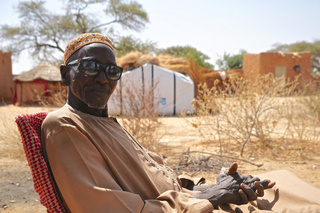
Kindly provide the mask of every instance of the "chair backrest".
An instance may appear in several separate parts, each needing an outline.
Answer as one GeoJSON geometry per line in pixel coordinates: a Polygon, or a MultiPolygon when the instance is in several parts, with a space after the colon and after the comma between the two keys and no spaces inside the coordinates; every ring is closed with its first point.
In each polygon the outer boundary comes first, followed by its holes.
{"type": "Polygon", "coordinates": [[[47,165],[44,158],[42,151],[40,132],[41,125],[47,114],[46,112],[40,112],[42,113],[19,115],[16,118],[16,122],[21,135],[24,152],[30,168],[32,174],[34,186],[35,191],[39,194],[41,204],[47,208],[47,212],[54,213],[59,212],[63,213],[67,213],[67,211],[63,205],[62,200],[55,186],[54,180],[52,178],[47,165]]]}

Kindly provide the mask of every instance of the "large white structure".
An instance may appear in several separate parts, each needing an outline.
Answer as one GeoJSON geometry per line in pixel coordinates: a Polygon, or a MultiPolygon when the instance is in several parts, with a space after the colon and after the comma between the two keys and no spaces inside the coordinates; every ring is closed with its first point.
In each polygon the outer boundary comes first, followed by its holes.
{"type": "Polygon", "coordinates": [[[141,67],[135,69],[131,71],[126,71],[122,76],[114,92],[109,101],[108,110],[110,115],[126,114],[138,105],[143,103],[151,109],[154,108],[160,115],[178,115],[182,112],[186,113],[188,112],[193,113],[192,102],[194,95],[194,84],[190,77],[184,75],[152,64],[146,64],[141,67]]]}

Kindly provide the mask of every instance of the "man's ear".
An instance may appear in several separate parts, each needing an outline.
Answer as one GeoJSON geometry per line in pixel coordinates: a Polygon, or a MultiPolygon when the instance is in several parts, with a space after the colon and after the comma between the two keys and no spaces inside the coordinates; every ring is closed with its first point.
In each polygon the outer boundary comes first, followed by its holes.
{"type": "Polygon", "coordinates": [[[60,71],[62,82],[64,85],[69,86],[70,84],[70,74],[69,70],[66,65],[62,64],[60,67],[60,71]]]}

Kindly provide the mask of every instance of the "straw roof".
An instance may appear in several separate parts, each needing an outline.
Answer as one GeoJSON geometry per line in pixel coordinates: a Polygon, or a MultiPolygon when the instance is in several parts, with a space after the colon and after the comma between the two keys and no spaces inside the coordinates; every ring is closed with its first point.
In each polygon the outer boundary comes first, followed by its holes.
{"type": "Polygon", "coordinates": [[[60,71],[58,67],[48,64],[41,64],[27,72],[21,74],[14,78],[14,81],[20,81],[27,82],[36,80],[55,81],[61,81],[60,71]]]}
{"type": "Polygon", "coordinates": [[[150,54],[144,54],[138,51],[133,51],[135,52],[131,52],[126,55],[119,58],[117,58],[117,64],[122,67],[123,67],[125,71],[131,69],[136,68],[148,63],[150,64],[154,64],[167,69],[185,74],[189,73],[188,72],[189,66],[188,61],[181,57],[180,58],[176,58],[170,55],[162,55],[154,56],[150,54]]]}

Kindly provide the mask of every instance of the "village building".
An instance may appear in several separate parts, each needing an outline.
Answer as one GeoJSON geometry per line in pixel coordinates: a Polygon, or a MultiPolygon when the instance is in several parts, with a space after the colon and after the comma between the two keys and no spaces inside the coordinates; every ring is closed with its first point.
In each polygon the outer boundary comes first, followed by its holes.
{"type": "Polygon", "coordinates": [[[40,65],[14,78],[14,92],[12,101],[14,105],[25,105],[46,103],[50,103],[50,98],[54,93],[62,91],[62,86],[60,72],[59,68],[55,66],[48,64],[40,64],[40,65]]]}
{"type": "Polygon", "coordinates": [[[7,52],[4,52],[0,51],[0,100],[2,105],[2,102],[6,103],[11,101],[12,99],[14,88],[14,84],[12,80],[13,79],[12,68],[11,53],[7,52]]]}
{"type": "Polygon", "coordinates": [[[258,76],[262,76],[268,74],[273,74],[275,78],[283,78],[287,80],[292,81],[299,77],[299,84],[302,85],[308,83],[312,81],[312,66],[311,52],[293,52],[289,53],[271,52],[265,52],[257,54],[245,54],[243,58],[243,73],[244,77],[250,81],[258,76]]]}
{"type": "Polygon", "coordinates": [[[244,78],[250,82],[254,81],[257,77],[266,75],[271,74],[276,78],[282,78],[290,82],[294,81],[297,77],[299,85],[298,84],[297,88],[301,88],[308,83],[316,87],[318,81],[315,75],[312,75],[312,63],[311,52],[292,52],[288,53],[272,52],[265,52],[257,54],[244,54],[243,59],[243,65],[242,69],[220,70],[212,70],[206,73],[203,73],[203,78],[205,83],[206,83],[209,89],[215,86],[219,89],[224,89],[224,83],[228,82],[231,75],[236,75],[244,78]]]}

